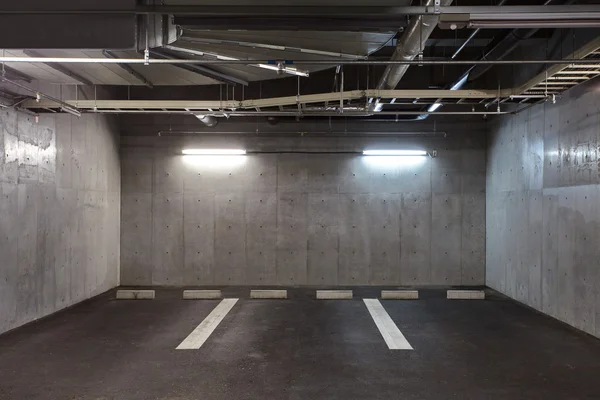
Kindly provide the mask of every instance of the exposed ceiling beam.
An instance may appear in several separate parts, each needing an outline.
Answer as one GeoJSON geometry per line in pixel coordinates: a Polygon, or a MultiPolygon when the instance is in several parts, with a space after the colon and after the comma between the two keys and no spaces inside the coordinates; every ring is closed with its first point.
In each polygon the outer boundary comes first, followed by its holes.
{"type": "MultiPolygon", "coordinates": [[[[140,82],[149,88],[153,88],[153,84],[147,78],[127,64],[116,64],[120,67],[140,82]]],[[[108,50],[104,50],[103,55],[108,58],[115,59],[120,58],[115,54],[108,50]]]]}
{"type": "Polygon", "coordinates": [[[210,30],[227,30],[234,29],[251,31],[256,30],[262,31],[275,30],[298,31],[304,30],[315,31],[339,31],[362,32],[368,31],[375,32],[391,32],[401,30],[406,26],[406,16],[397,16],[393,19],[389,18],[338,18],[332,17],[328,18],[310,17],[214,17],[196,16],[181,16],[174,18],[174,23],[185,28],[198,28],[210,30]]]}
{"type": "Polygon", "coordinates": [[[23,81],[29,83],[31,83],[34,79],[34,78],[24,73],[5,65],[4,64],[0,70],[3,69],[6,75],[6,77],[12,80],[16,80],[23,81]]]}
{"type": "MultiPolygon", "coordinates": [[[[203,76],[228,84],[238,84],[247,86],[248,82],[239,78],[235,77],[201,65],[181,64],[174,64],[178,67],[203,76]]],[[[180,58],[169,53],[161,51],[155,49],[151,49],[150,52],[154,57],[165,60],[181,60],[180,58]]]]}
{"type": "Polygon", "coordinates": [[[326,51],[299,47],[284,45],[277,45],[236,40],[216,39],[205,38],[201,37],[202,32],[199,32],[200,37],[193,36],[194,32],[190,31],[191,35],[187,34],[188,31],[184,31],[184,33],[179,40],[187,42],[205,44],[228,45],[253,48],[258,48],[270,50],[295,52],[299,53],[339,58],[359,60],[360,59],[365,59],[369,58],[366,56],[337,52],[326,51]]]}
{"type": "MultiPolygon", "coordinates": [[[[70,77],[84,85],[93,86],[94,84],[93,82],[72,71],[59,63],[53,62],[45,62],[44,64],[53,69],[61,73],[70,77]]],[[[45,57],[40,53],[33,50],[27,50],[27,49],[22,52],[29,57],[39,58],[40,57],[45,57]]]]}

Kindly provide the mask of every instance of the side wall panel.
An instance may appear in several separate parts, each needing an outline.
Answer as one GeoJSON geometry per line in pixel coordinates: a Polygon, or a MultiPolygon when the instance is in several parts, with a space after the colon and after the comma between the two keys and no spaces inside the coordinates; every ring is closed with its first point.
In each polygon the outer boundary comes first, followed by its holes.
{"type": "Polygon", "coordinates": [[[600,232],[600,173],[598,159],[600,144],[600,83],[596,80],[570,90],[555,104],[545,103],[518,115],[501,119],[495,123],[488,141],[487,194],[487,244],[486,253],[487,285],[521,302],[593,335],[600,336],[600,273],[600,244],[597,237],[600,232]]]}

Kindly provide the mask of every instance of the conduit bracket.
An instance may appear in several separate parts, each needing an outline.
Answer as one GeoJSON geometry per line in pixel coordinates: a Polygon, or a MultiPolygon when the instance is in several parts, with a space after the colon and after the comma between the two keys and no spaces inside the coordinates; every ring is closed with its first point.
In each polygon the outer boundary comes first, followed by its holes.
{"type": "Polygon", "coordinates": [[[434,0],[434,14],[441,14],[441,0],[434,0]]]}

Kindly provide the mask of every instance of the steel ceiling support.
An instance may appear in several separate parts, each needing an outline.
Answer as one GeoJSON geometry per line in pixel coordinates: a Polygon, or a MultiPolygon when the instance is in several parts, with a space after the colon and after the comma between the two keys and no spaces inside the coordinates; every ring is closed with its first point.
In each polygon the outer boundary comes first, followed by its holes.
{"type": "MultiPolygon", "coordinates": [[[[232,76],[201,65],[192,65],[197,63],[181,62],[182,61],[191,61],[189,60],[183,60],[175,56],[156,49],[151,49],[150,52],[154,57],[167,61],[173,62],[178,67],[204,76],[226,84],[238,84],[246,86],[249,85],[247,81],[232,76]]],[[[236,60],[229,60],[226,62],[232,62],[236,60]]],[[[206,61],[213,61],[211,60],[203,60],[206,61]]],[[[221,59],[216,61],[222,61],[221,59]]]]}
{"type": "MultiPolygon", "coordinates": [[[[128,73],[141,83],[150,88],[154,87],[152,83],[145,77],[140,73],[127,64],[116,64],[128,73]]],[[[108,50],[104,50],[103,55],[108,58],[114,59],[118,59],[118,56],[112,52],[108,50]]]]}
{"type": "Polygon", "coordinates": [[[229,30],[234,29],[238,30],[259,31],[279,30],[292,31],[308,30],[313,31],[339,31],[362,32],[387,32],[399,30],[406,25],[406,18],[398,15],[395,19],[385,18],[320,18],[316,16],[310,17],[216,17],[191,16],[174,17],[174,22],[185,29],[192,29],[200,27],[209,30],[229,30]]]}
{"type": "Polygon", "coordinates": [[[5,65],[0,66],[0,71],[4,71],[6,77],[12,80],[17,80],[26,82],[30,83],[35,79],[30,76],[24,73],[12,68],[5,65]]]}
{"type": "MultiPolygon", "coordinates": [[[[58,62],[49,61],[42,63],[59,72],[72,78],[80,83],[84,85],[93,86],[94,84],[93,82],[72,71],[58,62]]],[[[23,50],[23,53],[30,57],[39,58],[45,58],[41,54],[36,51],[32,50],[26,50],[23,50]]]]}
{"type": "MultiPolygon", "coordinates": [[[[513,29],[501,41],[484,55],[482,59],[499,60],[505,59],[509,55],[525,40],[529,39],[539,31],[538,29],[531,29],[527,30],[519,29],[513,29]]],[[[493,66],[493,64],[489,64],[489,65],[474,67],[469,75],[468,82],[474,81],[490,70],[493,66]]],[[[550,7],[557,7],[556,3],[566,3],[562,0],[546,0],[543,6],[550,7]]],[[[566,2],[567,3],[571,3],[574,1],[570,0],[566,2]]]]}
{"type": "MultiPolygon", "coordinates": [[[[34,94],[41,99],[45,99],[54,105],[51,107],[59,107],[62,111],[67,112],[78,117],[81,116],[80,110],[75,106],[67,103],[54,97],[48,95],[42,92],[32,89],[27,86],[20,84],[11,80],[4,76],[0,76],[0,81],[5,82],[20,88],[24,90],[34,94]]],[[[25,110],[29,107],[24,106],[25,110]]],[[[32,101],[37,102],[37,99],[32,101]]]]}
{"type": "MultiPolygon", "coordinates": [[[[587,65],[591,69],[596,69],[600,68],[600,62],[595,64],[589,63],[594,59],[588,59],[587,57],[600,49],[600,37],[597,37],[567,56],[569,58],[579,58],[581,63],[580,64],[556,65],[551,66],[547,69],[519,87],[515,89],[521,94],[533,88],[550,77],[562,72],[566,69],[579,69],[583,68],[583,65],[587,65]]],[[[588,73],[594,76],[595,72],[581,71],[577,71],[577,73],[588,73]]]]}
{"type": "MultiPolygon", "coordinates": [[[[492,45],[492,48],[486,51],[479,60],[502,60],[517,48],[521,41],[531,37],[538,31],[536,30],[529,30],[525,31],[517,29],[514,29],[503,37],[500,41],[492,45]]],[[[453,90],[460,89],[470,82],[475,80],[494,66],[491,63],[486,65],[472,66],[455,80],[449,87],[453,90]]],[[[434,111],[441,107],[439,99],[426,110],[430,111],[434,111]]],[[[451,58],[454,59],[456,55],[464,48],[463,44],[451,58]]],[[[546,6],[552,4],[555,0],[548,0],[543,4],[546,6]]],[[[476,29],[469,39],[473,38],[481,29],[476,29]]],[[[422,119],[428,118],[428,114],[422,114],[422,119]]],[[[500,6],[504,4],[505,0],[499,3],[500,6]]]]}

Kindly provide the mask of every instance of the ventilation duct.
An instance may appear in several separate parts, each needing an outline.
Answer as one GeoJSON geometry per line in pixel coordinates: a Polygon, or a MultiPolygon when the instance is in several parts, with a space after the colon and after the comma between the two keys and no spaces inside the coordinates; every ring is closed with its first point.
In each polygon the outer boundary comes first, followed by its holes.
{"type": "MultiPolygon", "coordinates": [[[[439,22],[439,13],[432,15],[424,15],[413,18],[402,37],[399,40],[391,60],[395,61],[414,60],[418,55],[422,53],[427,41],[439,22]]],[[[389,65],[386,69],[378,84],[377,89],[382,90],[394,90],[410,66],[408,65],[389,65]]],[[[440,0],[440,6],[451,6],[452,0],[440,0]]],[[[427,0],[424,6],[433,8],[436,0],[427,0]]]]}
{"type": "Polygon", "coordinates": [[[218,120],[215,116],[209,115],[204,115],[196,114],[195,117],[205,125],[208,127],[214,127],[218,125],[218,120]]]}

